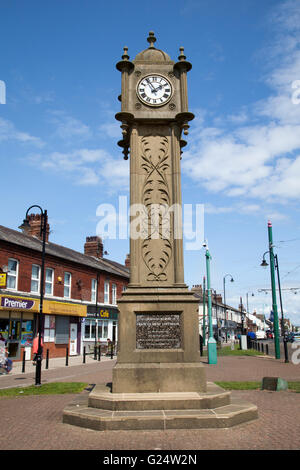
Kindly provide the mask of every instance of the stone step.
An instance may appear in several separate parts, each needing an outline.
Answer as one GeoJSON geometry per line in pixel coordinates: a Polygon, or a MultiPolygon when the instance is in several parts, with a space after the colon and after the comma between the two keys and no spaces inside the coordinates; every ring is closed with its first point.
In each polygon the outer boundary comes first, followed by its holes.
{"type": "Polygon", "coordinates": [[[111,393],[110,388],[104,385],[97,385],[89,395],[88,402],[88,407],[114,411],[132,411],[155,410],[195,410],[216,408],[230,404],[230,392],[224,390],[220,387],[213,383],[207,382],[207,392],[204,393],[198,392],[136,393],[111,393]]]}
{"type": "Polygon", "coordinates": [[[240,400],[232,399],[231,404],[212,409],[190,410],[155,410],[133,411],[114,411],[88,407],[88,400],[86,396],[85,403],[81,398],[79,402],[74,402],[65,408],[63,414],[63,422],[69,424],[100,431],[113,430],[157,430],[182,429],[227,428],[253,420],[258,417],[257,406],[244,402],[240,400]]]}

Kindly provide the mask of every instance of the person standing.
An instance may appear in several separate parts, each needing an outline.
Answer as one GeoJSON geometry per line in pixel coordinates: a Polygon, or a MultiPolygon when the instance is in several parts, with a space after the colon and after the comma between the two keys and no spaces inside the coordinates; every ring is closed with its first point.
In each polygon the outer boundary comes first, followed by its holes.
{"type": "MultiPolygon", "coordinates": [[[[33,354],[33,365],[36,365],[36,359],[38,351],[39,339],[39,334],[36,334],[35,338],[33,340],[32,352],[33,354]]],[[[43,341],[41,336],[41,357],[42,359],[43,349],[43,341]]]]}

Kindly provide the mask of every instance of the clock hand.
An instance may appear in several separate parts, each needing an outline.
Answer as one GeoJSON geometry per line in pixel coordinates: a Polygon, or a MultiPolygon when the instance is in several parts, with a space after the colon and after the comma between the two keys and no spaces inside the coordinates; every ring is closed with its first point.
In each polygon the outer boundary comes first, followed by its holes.
{"type": "Polygon", "coordinates": [[[164,87],[168,86],[167,82],[166,84],[163,84],[162,86],[162,84],[158,86],[155,90],[157,91],[163,88],[164,87]]]}
{"type": "Polygon", "coordinates": [[[156,90],[155,89],[152,84],[149,80],[150,79],[146,79],[147,82],[152,89],[152,92],[156,90]]]}

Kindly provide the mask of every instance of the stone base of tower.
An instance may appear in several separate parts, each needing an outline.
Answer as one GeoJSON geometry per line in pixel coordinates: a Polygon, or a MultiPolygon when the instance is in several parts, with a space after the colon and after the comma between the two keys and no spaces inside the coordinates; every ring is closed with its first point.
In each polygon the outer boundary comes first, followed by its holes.
{"type": "Polygon", "coordinates": [[[154,393],[175,392],[206,392],[206,377],[204,365],[201,363],[149,363],[137,364],[132,363],[130,364],[116,364],[113,370],[113,380],[112,389],[113,393],[154,393]]]}
{"type": "Polygon", "coordinates": [[[81,395],[65,408],[63,414],[63,422],[69,424],[100,431],[115,430],[155,430],[227,428],[254,420],[258,417],[257,406],[232,398],[230,392],[224,390],[212,383],[207,382],[207,392],[179,392],[175,391],[163,393],[112,393],[109,387],[99,385],[87,396],[81,395]]]}

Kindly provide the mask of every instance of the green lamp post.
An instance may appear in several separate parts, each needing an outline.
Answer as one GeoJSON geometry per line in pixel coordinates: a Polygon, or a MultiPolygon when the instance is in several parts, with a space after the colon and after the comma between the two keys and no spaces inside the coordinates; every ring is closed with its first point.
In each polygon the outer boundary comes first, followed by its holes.
{"type": "Polygon", "coordinates": [[[206,321],[205,317],[206,313],[205,311],[206,309],[206,280],[204,275],[203,280],[203,346],[206,346],[206,321]]]}
{"type": "Polygon", "coordinates": [[[270,270],[271,278],[272,300],[272,307],[274,318],[274,332],[275,354],[275,358],[280,360],[280,353],[279,330],[278,314],[277,305],[276,293],[275,274],[275,256],[273,250],[273,244],[272,223],[268,220],[268,231],[269,247],[269,251],[263,255],[263,261],[261,266],[268,266],[264,258],[264,255],[269,252],[270,258],[270,270]]]}
{"type": "Polygon", "coordinates": [[[206,248],[206,254],[205,252],[206,260],[207,287],[208,297],[208,311],[209,331],[209,335],[207,348],[208,354],[208,364],[217,364],[217,352],[216,341],[213,336],[212,313],[212,301],[211,297],[210,276],[210,260],[211,258],[206,241],[203,246],[206,248]]]}

